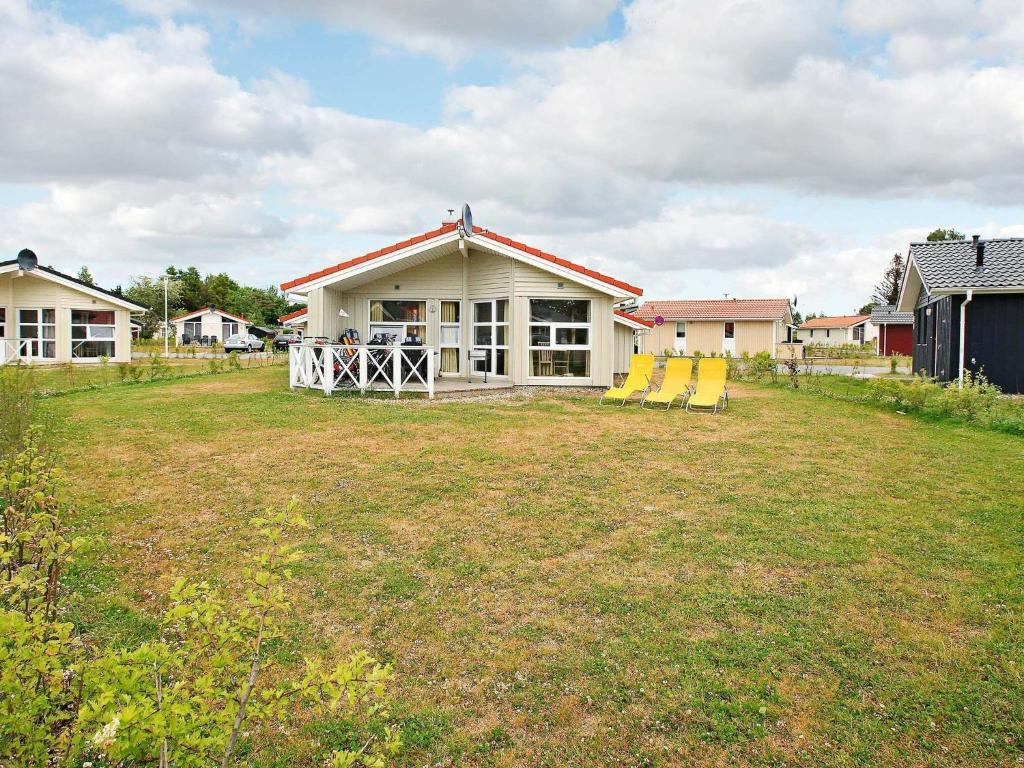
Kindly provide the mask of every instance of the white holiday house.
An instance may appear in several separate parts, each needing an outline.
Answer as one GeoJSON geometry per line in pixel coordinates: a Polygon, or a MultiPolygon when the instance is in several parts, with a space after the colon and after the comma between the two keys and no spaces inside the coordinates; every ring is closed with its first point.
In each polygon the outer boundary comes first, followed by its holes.
{"type": "MultiPolygon", "coordinates": [[[[430,353],[415,379],[432,381],[435,375],[470,381],[483,378],[512,385],[611,385],[614,371],[624,369],[616,354],[629,356],[636,320],[615,314],[614,304],[641,296],[642,289],[479,227],[467,234],[458,222],[448,222],[436,229],[282,284],[281,288],[294,300],[306,301],[306,349],[319,337],[324,342],[352,341],[353,331],[362,347],[375,340],[399,348],[406,342],[430,353]]],[[[345,375],[343,359],[351,350],[337,350],[334,379],[308,356],[302,371],[301,350],[294,350],[292,386],[313,386],[330,391],[345,375]]],[[[396,353],[394,380],[406,376],[396,353]]],[[[360,364],[363,388],[367,375],[381,374],[360,364]]]]}

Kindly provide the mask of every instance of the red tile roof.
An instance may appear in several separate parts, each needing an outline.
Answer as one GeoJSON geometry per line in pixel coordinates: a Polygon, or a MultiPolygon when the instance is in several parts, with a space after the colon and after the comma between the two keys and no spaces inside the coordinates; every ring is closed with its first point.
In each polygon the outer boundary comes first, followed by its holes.
{"type": "Polygon", "coordinates": [[[847,328],[853,326],[870,319],[870,315],[855,315],[851,316],[843,316],[821,317],[811,319],[803,323],[799,328],[803,329],[826,328],[847,328]]]}
{"type": "Polygon", "coordinates": [[[790,304],[788,299],[719,299],[715,300],[670,300],[645,302],[637,311],[637,316],[652,320],[658,316],[671,320],[709,320],[784,319],[790,304]]]}
{"type": "Polygon", "coordinates": [[[282,323],[295,318],[303,315],[307,313],[309,308],[304,307],[294,311],[278,317],[278,321],[282,323]]]}
{"type": "MultiPolygon", "coordinates": [[[[363,263],[451,232],[456,230],[457,224],[444,224],[439,228],[419,235],[321,270],[281,284],[281,289],[285,291],[363,263]]],[[[503,236],[474,226],[474,233],[488,239],[613,286],[637,295],[642,295],[642,289],[598,272],[503,236]]]]}
{"type": "Polygon", "coordinates": [[[618,316],[635,322],[650,328],[654,326],[653,320],[648,320],[615,308],[613,313],[618,316]]]}
{"type": "MultiPolygon", "coordinates": [[[[170,322],[175,322],[196,315],[202,314],[210,310],[210,307],[202,307],[202,308],[185,313],[171,319],[170,322]]],[[[243,315],[237,315],[218,308],[214,308],[213,311],[221,315],[247,323],[251,322],[243,315]]]]}

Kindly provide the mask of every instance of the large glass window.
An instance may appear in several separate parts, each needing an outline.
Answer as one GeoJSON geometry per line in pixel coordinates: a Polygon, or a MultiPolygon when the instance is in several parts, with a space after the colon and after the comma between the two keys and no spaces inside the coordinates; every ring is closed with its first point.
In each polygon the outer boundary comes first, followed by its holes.
{"type": "Polygon", "coordinates": [[[457,301],[440,301],[440,337],[439,344],[441,357],[440,362],[440,372],[448,374],[458,374],[460,369],[461,330],[461,303],[457,301]]]}
{"type": "Polygon", "coordinates": [[[508,311],[509,303],[508,299],[473,301],[473,349],[484,352],[483,358],[473,360],[473,374],[482,374],[486,371],[491,374],[504,376],[508,375],[508,358],[509,342],[508,311]]]}
{"type": "Polygon", "coordinates": [[[530,304],[530,375],[536,377],[590,377],[591,301],[585,300],[531,299],[530,304]]]}
{"type": "Polygon", "coordinates": [[[56,337],[55,308],[45,309],[18,309],[18,337],[24,341],[21,345],[21,356],[35,358],[52,359],[56,358],[56,337]]]}
{"type": "Polygon", "coordinates": [[[371,300],[370,305],[370,338],[382,334],[395,336],[395,343],[401,344],[409,337],[426,344],[426,302],[406,300],[371,300]]]}
{"type": "Polygon", "coordinates": [[[192,339],[196,339],[202,337],[202,323],[201,319],[196,319],[192,320],[186,321],[183,324],[183,335],[187,335],[192,339]]]}
{"type": "Polygon", "coordinates": [[[72,343],[71,352],[72,358],[84,358],[115,357],[115,312],[111,310],[71,310],[71,335],[72,343]]]}
{"type": "Polygon", "coordinates": [[[865,335],[865,327],[862,325],[853,328],[853,341],[857,343],[863,343],[865,335]]]}
{"type": "Polygon", "coordinates": [[[224,320],[222,323],[222,339],[226,339],[234,335],[241,333],[240,326],[238,322],[224,320]]]}

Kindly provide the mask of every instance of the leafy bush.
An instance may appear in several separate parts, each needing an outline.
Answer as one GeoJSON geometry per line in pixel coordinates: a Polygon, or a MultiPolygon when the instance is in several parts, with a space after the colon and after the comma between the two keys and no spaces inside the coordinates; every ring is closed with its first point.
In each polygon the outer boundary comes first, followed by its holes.
{"type": "Polygon", "coordinates": [[[266,544],[243,574],[247,589],[239,600],[205,583],[181,579],[173,586],[160,637],[133,648],[90,649],[70,623],[60,621],[61,574],[84,541],[69,539],[55,491],[57,474],[40,445],[38,430],[29,429],[23,451],[0,465],[0,703],[0,765],[46,766],[59,764],[193,766],[236,765],[241,746],[256,733],[279,728],[299,706],[322,707],[359,729],[359,748],[333,751],[325,765],[382,768],[401,746],[397,729],[389,725],[386,690],[393,672],[362,651],[328,669],[308,658],[301,676],[290,682],[264,683],[268,667],[267,644],[284,636],[283,622],[291,611],[286,589],[302,553],[286,539],[287,532],[307,525],[293,503],[253,519],[252,526],[266,544]]]}

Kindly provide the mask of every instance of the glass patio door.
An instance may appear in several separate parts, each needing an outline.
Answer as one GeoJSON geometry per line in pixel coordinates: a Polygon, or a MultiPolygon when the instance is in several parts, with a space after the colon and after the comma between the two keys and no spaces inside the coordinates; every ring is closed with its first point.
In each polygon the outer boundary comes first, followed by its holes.
{"type": "Polygon", "coordinates": [[[483,352],[483,356],[472,360],[471,374],[475,376],[483,376],[485,372],[497,376],[509,376],[508,363],[509,337],[508,313],[509,299],[489,299],[473,301],[472,330],[472,349],[483,352]]]}

